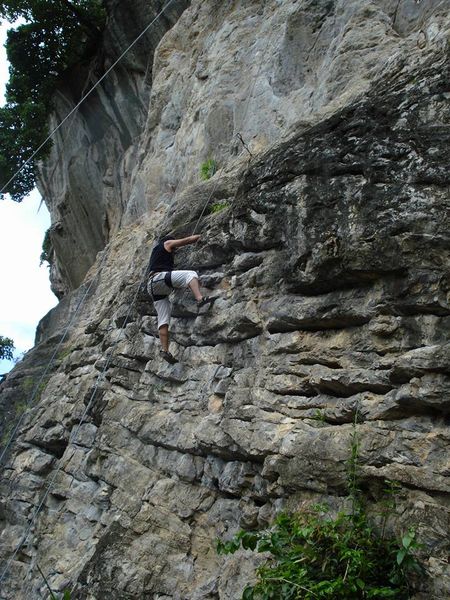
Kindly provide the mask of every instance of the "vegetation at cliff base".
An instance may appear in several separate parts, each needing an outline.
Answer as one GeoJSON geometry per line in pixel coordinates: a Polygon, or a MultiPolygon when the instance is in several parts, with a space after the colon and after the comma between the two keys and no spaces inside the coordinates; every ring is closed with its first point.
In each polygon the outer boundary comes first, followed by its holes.
{"type": "MultiPolygon", "coordinates": [[[[35,185],[35,168],[33,160],[23,168],[25,163],[45,140],[48,135],[47,121],[52,108],[52,96],[59,78],[67,69],[92,55],[98,44],[105,20],[105,15],[101,0],[10,0],[0,2],[0,17],[11,22],[20,21],[17,27],[9,30],[6,45],[8,59],[10,63],[10,77],[6,90],[6,103],[0,110],[0,189],[2,189],[18,170],[23,167],[19,174],[2,192],[11,194],[13,200],[20,201],[35,185]]],[[[49,142],[39,152],[36,159],[45,157],[51,147],[49,142]]]]}
{"type": "Polygon", "coordinates": [[[0,335],[0,359],[13,360],[13,351],[15,348],[13,340],[11,338],[5,337],[0,335]]]}
{"type": "Polygon", "coordinates": [[[295,514],[280,514],[270,529],[260,532],[241,532],[228,542],[219,542],[219,553],[232,553],[240,548],[269,553],[271,557],[257,569],[257,581],[255,585],[246,587],[242,596],[243,600],[287,600],[300,599],[354,600],[390,598],[397,600],[410,599],[409,574],[419,568],[412,552],[417,546],[414,532],[410,531],[403,537],[400,545],[393,539],[381,537],[363,512],[357,515],[341,512],[335,517],[328,516],[326,507],[316,506],[295,514]]]}
{"type": "Polygon", "coordinates": [[[355,428],[351,439],[349,459],[347,463],[348,497],[351,503],[351,509],[331,516],[326,505],[314,505],[293,514],[281,513],[270,528],[260,531],[241,531],[228,541],[218,541],[217,548],[219,554],[232,554],[241,548],[265,554],[269,558],[256,569],[256,584],[244,587],[242,600],[379,600],[383,599],[408,600],[411,595],[411,575],[424,573],[415,556],[420,546],[416,541],[415,532],[411,529],[399,540],[386,535],[386,521],[395,508],[395,496],[399,487],[393,482],[388,482],[382,505],[381,526],[375,526],[368,517],[358,477],[358,439],[355,428]]]}

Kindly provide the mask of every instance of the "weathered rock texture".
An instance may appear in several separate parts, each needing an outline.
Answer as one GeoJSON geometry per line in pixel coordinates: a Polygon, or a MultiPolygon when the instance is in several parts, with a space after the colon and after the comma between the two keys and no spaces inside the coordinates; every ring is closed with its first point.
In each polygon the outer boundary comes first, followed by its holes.
{"type": "MultiPolygon", "coordinates": [[[[265,526],[280,508],[296,509],[306,502],[324,500],[336,509],[346,504],[346,464],[354,419],[360,438],[361,477],[373,513],[383,501],[384,479],[399,481],[401,489],[390,527],[397,534],[414,525],[424,546],[423,558],[428,574],[414,598],[444,600],[450,596],[448,419],[450,378],[449,232],[449,146],[450,128],[447,2],[357,2],[192,2],[156,47],[149,96],[136,94],[142,105],[133,133],[122,147],[109,142],[116,134],[112,118],[109,133],[81,151],[80,138],[93,127],[79,114],[78,136],[56,165],[54,157],[43,169],[43,184],[70,254],[69,223],[61,209],[62,197],[78,224],[80,178],[94,187],[98,202],[85,219],[97,237],[84,232],[86,263],[70,265],[55,241],[65,298],[42,324],[37,347],[2,385],[2,402],[10,421],[21,410],[27,379],[36,380],[39,363],[53,352],[55,359],[23,422],[3,472],[1,556],[8,562],[32,519],[31,533],[10,565],[0,598],[39,597],[46,592],[36,566],[43,570],[54,589],[72,588],[79,599],[236,600],[255,569],[252,556],[218,557],[214,541],[243,527],[265,526]],[[160,231],[191,232],[198,227],[202,242],[180,253],[177,264],[197,267],[205,288],[220,294],[213,308],[196,318],[187,294],[178,296],[172,324],[172,349],[181,361],[175,367],[160,363],[152,305],[135,298],[153,239],[160,231]],[[198,168],[206,157],[214,157],[223,169],[208,182],[199,182],[198,168]],[[254,156],[250,162],[233,135],[240,131],[254,156]],[[106,173],[119,177],[120,185],[103,182],[106,173]],[[108,214],[108,233],[99,234],[108,214]],[[42,508],[35,519],[32,513],[42,500],[42,508]]],[[[117,98],[137,75],[127,62],[109,88],[117,98]]]]}

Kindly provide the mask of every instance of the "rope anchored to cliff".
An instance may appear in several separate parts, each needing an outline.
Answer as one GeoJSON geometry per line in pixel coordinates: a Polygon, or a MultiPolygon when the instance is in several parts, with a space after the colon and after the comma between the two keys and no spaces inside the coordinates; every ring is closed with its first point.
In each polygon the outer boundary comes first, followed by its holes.
{"type": "MultiPolygon", "coordinates": [[[[218,297],[214,296],[203,299],[199,288],[198,277],[196,271],[174,271],[174,264],[172,252],[172,248],[197,242],[200,236],[196,235],[197,228],[217,189],[221,174],[225,169],[225,164],[218,172],[214,173],[214,183],[198,217],[191,236],[177,240],[169,236],[163,237],[154,248],[146,272],[151,274],[149,284],[149,292],[154,304],[158,317],[158,333],[161,344],[161,357],[172,365],[179,361],[169,352],[169,327],[172,305],[168,298],[174,288],[186,288],[180,301],[183,301],[189,286],[197,301],[197,310],[200,306],[213,304],[218,297]],[[174,285],[172,280],[178,282],[174,285]],[[155,285],[157,289],[155,294],[155,285]]],[[[242,126],[246,119],[250,100],[253,96],[256,81],[260,74],[263,62],[261,57],[257,73],[253,79],[246,101],[240,124],[242,126]]],[[[249,156],[248,163],[253,159],[253,155],[241,132],[237,131],[236,122],[234,122],[232,140],[237,138],[249,156]]],[[[240,163],[240,155],[229,168],[232,169],[240,163]]],[[[267,49],[271,48],[273,42],[271,35],[267,49]]]]}
{"type": "Polygon", "coordinates": [[[253,157],[253,155],[248,146],[245,142],[241,134],[242,133],[237,133],[236,136],[241,143],[245,150],[246,150],[250,157],[250,161],[253,157]]]}

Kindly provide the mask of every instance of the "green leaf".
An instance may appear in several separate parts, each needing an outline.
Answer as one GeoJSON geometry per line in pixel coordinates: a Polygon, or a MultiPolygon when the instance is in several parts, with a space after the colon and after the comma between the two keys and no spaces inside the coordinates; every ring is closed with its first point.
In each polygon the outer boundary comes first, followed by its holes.
{"type": "Polygon", "coordinates": [[[402,563],[407,553],[405,549],[402,549],[398,551],[396,558],[397,564],[400,566],[402,563]]]}
{"type": "Polygon", "coordinates": [[[257,544],[258,538],[256,534],[248,532],[245,533],[245,534],[241,536],[241,540],[242,546],[244,549],[255,550],[257,544]]]}
{"type": "Polygon", "coordinates": [[[270,539],[265,538],[261,540],[260,539],[258,546],[258,552],[270,552],[273,550],[273,546],[271,541],[270,540],[270,539]]]}
{"type": "Polygon", "coordinates": [[[409,549],[410,547],[414,545],[415,535],[416,535],[414,530],[410,529],[406,535],[402,538],[402,544],[405,549],[409,549]]]}
{"type": "Polygon", "coordinates": [[[242,597],[242,600],[253,600],[254,598],[254,588],[250,586],[249,586],[244,589],[242,597]]]}

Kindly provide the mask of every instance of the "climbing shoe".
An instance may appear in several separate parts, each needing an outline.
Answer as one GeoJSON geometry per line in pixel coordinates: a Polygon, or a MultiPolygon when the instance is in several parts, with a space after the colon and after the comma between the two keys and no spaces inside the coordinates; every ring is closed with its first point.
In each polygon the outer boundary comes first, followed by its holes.
{"type": "Polygon", "coordinates": [[[205,296],[200,300],[196,301],[197,310],[204,306],[212,304],[217,298],[216,296],[211,297],[209,296],[205,296]]]}
{"type": "Polygon", "coordinates": [[[170,364],[174,364],[178,362],[176,358],[168,351],[160,350],[160,357],[162,358],[170,364]]]}

